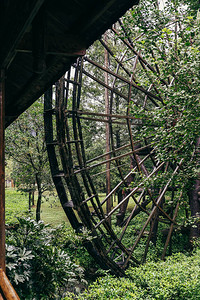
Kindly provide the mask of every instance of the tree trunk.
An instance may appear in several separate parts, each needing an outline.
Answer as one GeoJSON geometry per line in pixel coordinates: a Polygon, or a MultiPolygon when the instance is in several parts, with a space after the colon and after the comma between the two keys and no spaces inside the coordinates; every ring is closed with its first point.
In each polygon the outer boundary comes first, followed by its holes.
{"type": "Polygon", "coordinates": [[[36,220],[37,222],[40,221],[41,209],[42,191],[41,193],[41,181],[38,176],[37,174],[36,178],[36,182],[38,191],[38,196],[36,210],[36,220]]]}
{"type": "Polygon", "coordinates": [[[36,192],[32,191],[31,202],[32,202],[32,206],[36,205],[35,204],[34,199],[35,201],[35,193],[36,192]]]}
{"type": "Polygon", "coordinates": [[[29,214],[31,211],[31,196],[32,192],[30,190],[29,193],[29,206],[28,204],[29,210],[29,214]]]}
{"type": "Polygon", "coordinates": [[[152,227],[151,241],[154,245],[155,247],[156,245],[157,240],[158,226],[158,222],[159,212],[158,210],[155,214],[155,215],[153,219],[150,223],[152,227]]]}
{"type": "MultiPolygon", "coordinates": [[[[195,239],[196,238],[200,237],[200,226],[199,222],[200,214],[200,199],[199,195],[200,189],[200,174],[198,174],[198,177],[194,182],[193,188],[189,191],[189,198],[190,204],[191,216],[194,220],[194,222],[192,226],[191,225],[190,235],[190,239],[191,241],[195,239]]],[[[197,140],[196,147],[196,155],[200,154],[199,145],[200,147],[200,136],[197,140]]]]}
{"type": "Polygon", "coordinates": [[[198,220],[200,217],[200,201],[198,193],[200,190],[200,181],[198,178],[194,183],[193,188],[190,192],[190,204],[191,216],[194,220],[194,222],[192,226],[191,225],[190,236],[190,240],[192,240],[195,238],[196,238],[200,237],[200,225],[198,220]]]}

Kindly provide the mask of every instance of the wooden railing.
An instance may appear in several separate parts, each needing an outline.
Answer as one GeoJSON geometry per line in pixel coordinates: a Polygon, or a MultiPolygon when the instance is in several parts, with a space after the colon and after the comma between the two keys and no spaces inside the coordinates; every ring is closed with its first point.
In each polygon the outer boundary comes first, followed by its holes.
{"type": "Polygon", "coordinates": [[[20,299],[13,287],[6,275],[4,271],[0,268],[0,286],[2,295],[1,293],[0,296],[0,300],[4,299],[8,300],[20,300],[20,299]],[[4,295],[4,298],[3,297],[4,295]]]}

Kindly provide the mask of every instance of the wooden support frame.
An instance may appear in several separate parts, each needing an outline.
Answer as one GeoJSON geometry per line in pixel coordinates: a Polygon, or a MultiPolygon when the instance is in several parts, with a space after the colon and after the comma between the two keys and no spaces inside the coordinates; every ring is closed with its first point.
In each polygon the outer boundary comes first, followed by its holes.
{"type": "Polygon", "coordinates": [[[44,0],[19,0],[9,5],[11,6],[7,8],[7,13],[4,17],[4,21],[3,26],[7,29],[0,33],[1,43],[2,41],[2,46],[0,50],[0,64],[2,68],[7,68],[10,63],[15,55],[15,50],[17,45],[23,36],[26,29],[30,25],[41,6],[44,2],[44,0]]]}
{"type": "MultiPolygon", "coordinates": [[[[158,124],[146,115],[154,108],[167,108],[155,82],[148,73],[153,74],[158,80],[157,84],[169,86],[168,78],[161,78],[158,66],[146,61],[142,52],[134,45],[120,22],[124,35],[123,42],[128,50],[121,56],[106,44],[106,36],[100,42],[111,59],[108,64],[106,57],[103,66],[101,61],[93,61],[88,55],[82,59],[82,64],[79,59],[67,74],[65,80],[59,81],[60,89],[64,89],[63,98],[59,97],[53,107],[56,116],[55,129],[51,131],[57,137],[54,146],[59,151],[53,153],[61,160],[59,168],[63,181],[73,203],[73,207],[76,211],[82,226],[87,228],[95,238],[92,242],[92,252],[98,254],[94,257],[99,263],[99,259],[117,275],[121,275],[129,264],[136,265],[143,263],[149,254],[148,250],[155,245],[153,238],[161,228],[170,229],[163,249],[162,259],[168,254],[167,250],[174,228],[179,223],[178,210],[182,196],[182,191],[177,204],[178,188],[182,190],[185,186],[174,184],[174,178],[181,170],[185,162],[183,158],[172,163],[168,160],[161,160],[156,157],[159,152],[159,141],[154,139],[154,134],[142,137],[136,132],[148,125],[154,130],[159,130],[158,124]],[[89,149],[85,129],[96,126],[97,133],[91,131],[91,142],[98,141],[105,148],[106,140],[106,134],[102,129],[104,123],[109,126],[111,147],[98,156],[89,149]],[[111,172],[112,188],[108,194],[100,201],[100,189],[96,182],[96,178],[101,174],[105,174],[108,170],[111,172]],[[129,242],[125,237],[129,233],[127,229],[129,225],[134,225],[134,219],[141,212],[142,223],[140,229],[134,230],[129,242]],[[118,202],[110,210],[109,199],[118,192],[118,202]],[[144,83],[137,74],[137,67],[143,71],[148,81],[144,83]],[[108,94],[109,99],[107,109],[102,105],[104,97],[105,89],[108,94]],[[81,93],[82,83],[82,77],[87,91],[87,97],[81,93]],[[120,138],[116,139],[119,128],[125,145],[121,147],[120,138]],[[145,113],[138,120],[135,106],[145,113]],[[157,178],[166,173],[170,174],[162,182],[158,182],[157,178]],[[138,254],[136,249],[140,244],[143,248],[143,254],[138,254]],[[96,97],[93,92],[93,81],[99,93],[96,97]],[[125,57],[126,52],[131,55],[131,59],[125,57]],[[153,181],[157,184],[157,188],[153,188],[153,181]],[[132,208],[130,201],[135,202],[132,208]],[[115,230],[114,225],[120,226],[115,230]],[[101,99],[102,106],[98,106],[101,99]],[[118,219],[121,223],[115,223],[118,219]],[[105,167],[110,163],[110,167],[105,167]],[[145,238],[145,248],[143,246],[145,238]],[[57,136],[55,134],[57,127],[57,136]],[[97,106],[95,102],[97,98],[97,106]]],[[[106,176],[102,177],[100,182],[106,186],[106,176]]],[[[174,150],[166,148],[169,152],[174,150]]]]}
{"type": "MultiPolygon", "coordinates": [[[[158,196],[154,195],[155,199],[152,196],[152,191],[144,186],[146,182],[164,168],[165,162],[158,164],[152,163],[152,172],[148,174],[145,167],[146,162],[151,160],[152,155],[155,155],[156,147],[151,139],[145,143],[141,140],[132,141],[132,128],[133,124],[132,120],[136,121],[137,117],[131,116],[130,108],[120,114],[113,105],[113,98],[111,97],[109,105],[109,110],[103,113],[90,111],[80,105],[81,101],[79,89],[81,89],[81,81],[82,75],[87,77],[97,82],[100,86],[109,89],[111,96],[115,93],[117,80],[125,81],[129,92],[128,95],[122,95],[121,100],[125,103],[130,103],[133,78],[133,76],[127,79],[118,74],[118,68],[121,67],[122,61],[118,66],[115,72],[104,67],[86,57],[81,60],[86,62],[86,68],[88,63],[94,68],[100,69],[102,74],[106,72],[114,77],[112,85],[108,88],[108,83],[98,79],[85,70],[79,60],[73,67],[76,69],[68,73],[66,79],[59,82],[60,88],[64,91],[62,97],[58,97],[55,106],[53,110],[56,115],[57,138],[51,146],[59,149],[63,169],[62,174],[63,181],[66,181],[73,204],[73,209],[77,210],[78,214],[83,225],[88,228],[96,238],[92,243],[92,255],[99,263],[99,256],[101,259],[101,263],[105,263],[107,268],[110,268],[116,274],[121,275],[129,263],[136,265],[140,264],[137,254],[133,253],[143,237],[148,231],[147,227],[153,219],[157,211],[161,211],[163,216],[158,222],[166,222],[175,224],[175,220],[171,218],[161,207],[164,195],[170,188],[171,178],[160,192],[158,196]],[[127,145],[117,148],[112,140],[112,151],[107,151],[103,154],[92,159],[86,160],[84,145],[84,138],[82,130],[82,119],[97,122],[108,121],[109,126],[112,133],[111,137],[113,140],[113,124],[117,124],[115,120],[122,119],[127,122],[128,134],[130,138],[127,145]],[[121,180],[108,194],[101,202],[93,182],[91,170],[102,165],[106,165],[108,162],[116,164],[114,168],[118,168],[119,173],[121,180]],[[142,211],[146,214],[146,222],[136,238],[133,238],[133,245],[128,249],[125,247],[123,239],[130,221],[142,211]],[[106,215],[101,207],[108,205],[109,199],[115,192],[121,190],[124,186],[128,187],[128,178],[136,172],[140,172],[143,180],[132,189],[128,189],[123,199],[114,207],[110,210],[106,209],[106,215]],[[121,235],[118,237],[112,227],[111,219],[115,218],[116,213],[124,204],[126,207],[130,198],[134,201],[135,205],[132,211],[127,214],[127,218],[128,222],[123,223],[121,229],[121,235]],[[134,157],[134,161],[138,160],[131,171],[125,176],[122,171],[120,163],[122,159],[128,159],[129,156],[134,157]],[[146,206],[151,202],[154,203],[152,211],[147,210],[146,206]],[[141,149],[147,149],[146,154],[141,153],[141,149]],[[84,188],[79,184],[79,180],[83,182],[84,188]],[[73,85],[72,91],[69,87],[69,83],[73,85]],[[119,148],[122,152],[117,155],[119,148]],[[68,100],[72,96],[72,103],[68,100]],[[111,158],[106,157],[109,152],[111,158]],[[104,239],[106,244],[101,244],[104,239]],[[145,155],[143,159],[139,156],[145,155]],[[89,163],[97,161],[92,165],[89,163]],[[126,148],[132,151],[125,151],[126,148]],[[146,194],[149,198],[145,199],[146,194]],[[73,166],[73,158],[75,162],[73,166]]],[[[140,90],[145,95],[144,102],[151,101],[153,97],[149,96],[144,88],[140,86],[140,90]]],[[[146,256],[151,238],[151,230],[148,234],[148,239],[144,257],[146,256]]],[[[179,163],[174,172],[177,173],[181,164],[179,163]]],[[[136,58],[134,66],[140,62],[136,58]]],[[[150,85],[148,92],[152,89],[150,85]]],[[[96,176],[102,173],[96,173],[96,176]]]]}

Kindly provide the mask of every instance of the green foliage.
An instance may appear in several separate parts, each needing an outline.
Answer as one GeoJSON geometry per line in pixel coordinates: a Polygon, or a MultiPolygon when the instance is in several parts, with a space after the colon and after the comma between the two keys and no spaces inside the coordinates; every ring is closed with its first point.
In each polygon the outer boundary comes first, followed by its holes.
{"type": "Polygon", "coordinates": [[[7,245],[6,248],[6,252],[7,258],[6,256],[7,263],[6,267],[7,267],[9,275],[10,275],[9,279],[15,283],[13,284],[19,285],[30,279],[31,275],[31,261],[34,257],[34,256],[30,250],[29,251],[25,248],[20,247],[12,245],[7,245]]]}
{"type": "MultiPolygon", "coordinates": [[[[135,127],[134,135],[137,139],[152,137],[152,144],[157,146],[156,157],[157,161],[170,161],[171,164],[178,163],[183,159],[184,165],[181,172],[177,175],[176,184],[185,183],[190,179],[197,176],[198,170],[196,162],[198,158],[193,157],[196,147],[196,142],[200,132],[199,87],[200,83],[199,70],[200,51],[199,26],[192,6],[185,5],[180,1],[167,1],[162,9],[157,6],[157,1],[145,1],[140,1],[139,6],[135,8],[123,19],[127,30],[132,38],[136,35],[138,38],[134,43],[134,47],[141,52],[141,56],[147,60],[154,70],[146,68],[138,68],[136,74],[137,83],[147,89],[153,84],[153,91],[159,99],[154,102],[154,106],[150,101],[145,108],[138,102],[136,106],[132,101],[132,111],[133,115],[141,120],[142,126],[135,127]]],[[[160,182],[167,181],[169,176],[164,176],[160,182]]],[[[158,179],[154,177],[154,182],[158,179]]]]}
{"type": "Polygon", "coordinates": [[[58,240],[61,235],[62,228],[53,229],[48,225],[46,225],[41,221],[37,223],[29,218],[18,218],[19,223],[12,229],[7,232],[7,272],[10,279],[22,299],[55,299],[62,296],[67,291],[71,291],[76,292],[76,288],[79,289],[85,286],[86,282],[84,279],[83,269],[78,265],[74,263],[65,249],[58,240]]]}
{"type": "Polygon", "coordinates": [[[75,232],[71,227],[67,226],[63,223],[56,227],[53,232],[54,238],[54,246],[64,249],[68,254],[71,258],[73,262],[83,267],[85,271],[85,273],[89,278],[90,274],[90,269],[97,268],[98,268],[97,264],[96,263],[86,250],[84,246],[84,242],[91,239],[87,231],[77,234],[75,232]],[[71,256],[72,252],[74,254],[71,256]]]}
{"type": "Polygon", "coordinates": [[[82,294],[76,297],[76,296],[72,294],[63,299],[76,299],[80,300],[93,299],[99,300],[108,299],[150,299],[177,300],[194,299],[192,300],[200,299],[200,255],[199,249],[194,255],[188,256],[178,253],[169,258],[164,262],[149,262],[137,268],[129,268],[126,274],[127,278],[119,278],[109,275],[97,279],[97,281],[89,286],[89,289],[82,294]]]}
{"type": "Polygon", "coordinates": [[[158,263],[151,262],[144,265],[137,269],[129,269],[127,273],[136,284],[145,290],[144,298],[150,296],[150,299],[197,299],[200,297],[199,286],[200,267],[199,262],[199,258],[200,252],[199,251],[193,256],[189,256],[189,257],[179,253],[167,259],[167,261],[158,263]]]}
{"type": "Polygon", "coordinates": [[[95,283],[90,286],[88,294],[86,291],[83,295],[82,295],[76,298],[79,299],[119,299],[137,299],[138,295],[142,296],[141,290],[137,288],[136,284],[132,281],[131,280],[122,278],[118,279],[112,276],[107,275],[109,276],[107,276],[103,278],[99,278],[95,283]]]}

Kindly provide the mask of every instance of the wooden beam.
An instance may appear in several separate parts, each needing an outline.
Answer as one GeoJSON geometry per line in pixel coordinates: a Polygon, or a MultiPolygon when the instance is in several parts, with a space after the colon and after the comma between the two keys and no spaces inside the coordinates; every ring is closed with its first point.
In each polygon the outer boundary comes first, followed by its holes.
{"type": "Polygon", "coordinates": [[[20,299],[13,287],[6,275],[4,271],[0,268],[0,286],[2,291],[4,295],[7,300],[20,300],[20,299]]]}
{"type": "MultiPolygon", "coordinates": [[[[45,35],[45,49],[46,55],[50,54],[54,55],[71,56],[81,56],[85,55],[86,51],[86,44],[82,37],[80,35],[67,33],[59,34],[55,35],[47,33],[45,35]]],[[[32,53],[32,36],[31,32],[24,34],[23,38],[17,46],[16,50],[17,52],[26,53],[32,53]]]]}
{"type": "Polygon", "coordinates": [[[41,74],[45,71],[46,67],[46,16],[46,12],[44,4],[40,9],[32,23],[32,45],[33,65],[33,71],[36,73],[41,74]]]}
{"type": "Polygon", "coordinates": [[[44,1],[45,0],[14,0],[10,5],[6,12],[6,13],[0,34],[1,45],[0,52],[0,64],[1,68],[7,68],[15,55],[15,49],[17,45],[30,25],[34,18],[44,1]]]}
{"type": "Polygon", "coordinates": [[[4,110],[5,105],[4,84],[4,72],[2,69],[0,72],[0,268],[2,268],[4,272],[5,270],[5,149],[4,132],[5,124],[5,108],[4,110]]]}

